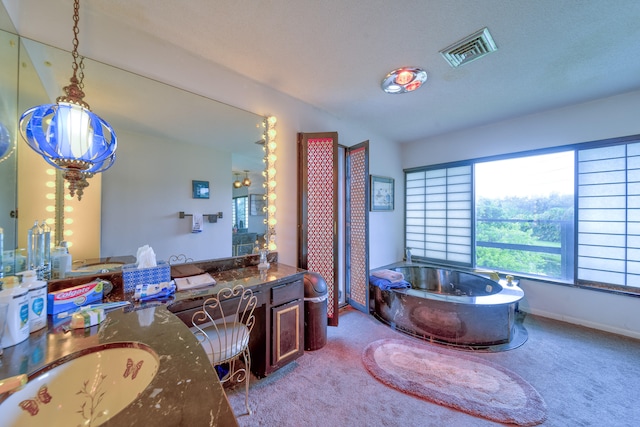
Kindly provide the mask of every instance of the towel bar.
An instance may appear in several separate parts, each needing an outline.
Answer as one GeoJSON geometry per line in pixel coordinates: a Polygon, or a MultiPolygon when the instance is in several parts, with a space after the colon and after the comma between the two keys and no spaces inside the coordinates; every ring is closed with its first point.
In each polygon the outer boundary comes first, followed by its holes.
{"type": "MultiPolygon", "coordinates": [[[[203,217],[207,217],[209,223],[216,223],[218,218],[222,219],[223,217],[223,213],[221,212],[217,212],[219,213],[211,214],[203,214],[203,217]]],[[[193,214],[187,214],[183,211],[179,211],[179,218],[182,219],[188,216],[193,216],[193,214]]]]}

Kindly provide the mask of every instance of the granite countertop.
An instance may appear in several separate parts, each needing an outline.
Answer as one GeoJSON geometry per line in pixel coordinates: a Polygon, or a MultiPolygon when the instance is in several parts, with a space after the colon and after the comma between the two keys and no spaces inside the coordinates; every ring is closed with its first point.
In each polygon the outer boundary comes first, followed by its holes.
{"type": "Polygon", "coordinates": [[[215,294],[222,288],[229,288],[241,284],[246,288],[251,288],[265,284],[276,283],[282,280],[288,280],[295,275],[302,275],[305,270],[279,263],[271,263],[269,270],[259,270],[257,266],[251,266],[215,272],[210,273],[216,282],[214,286],[209,286],[176,292],[173,297],[163,302],[169,306],[171,311],[176,311],[183,301],[199,300],[215,294]]]}
{"type": "Polygon", "coordinates": [[[160,362],[157,374],[149,385],[135,401],[103,425],[108,426],[132,426],[149,425],[152,420],[163,426],[237,426],[236,420],[227,400],[226,396],[204,351],[188,328],[162,305],[137,309],[129,312],[119,309],[108,312],[107,319],[100,324],[86,329],[76,329],[65,333],[61,327],[68,322],[53,324],[50,317],[49,327],[33,333],[26,341],[6,349],[0,359],[0,379],[23,373],[31,373],[62,357],[87,348],[115,342],[140,342],[149,346],[158,354],[160,362]]]}

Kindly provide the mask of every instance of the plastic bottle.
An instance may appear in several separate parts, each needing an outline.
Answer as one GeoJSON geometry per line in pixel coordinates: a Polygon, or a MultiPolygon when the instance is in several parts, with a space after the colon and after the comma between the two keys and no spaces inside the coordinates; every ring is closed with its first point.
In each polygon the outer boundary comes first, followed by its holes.
{"type": "Polygon", "coordinates": [[[44,280],[49,280],[51,277],[51,229],[47,223],[43,221],[40,227],[43,232],[43,264],[44,268],[43,273],[41,278],[44,280]]]}
{"type": "Polygon", "coordinates": [[[7,304],[8,306],[7,316],[4,334],[3,333],[1,344],[3,348],[13,346],[25,340],[29,337],[29,303],[28,290],[19,286],[0,291],[0,303],[7,304]]]}
{"type": "Polygon", "coordinates": [[[36,272],[32,270],[28,270],[20,273],[23,277],[21,287],[28,290],[29,308],[29,332],[31,333],[44,328],[47,324],[47,282],[45,281],[37,280],[36,272]]]}
{"type": "Polygon", "coordinates": [[[61,279],[66,277],[66,273],[71,270],[71,256],[65,247],[59,246],[54,249],[54,250],[51,256],[51,279],[61,279]]]}
{"type": "Polygon", "coordinates": [[[64,271],[68,272],[72,270],[72,256],[69,251],[68,242],[64,241],[60,241],[60,246],[65,248],[66,252],[69,256],[67,260],[66,270],[64,271]]]}

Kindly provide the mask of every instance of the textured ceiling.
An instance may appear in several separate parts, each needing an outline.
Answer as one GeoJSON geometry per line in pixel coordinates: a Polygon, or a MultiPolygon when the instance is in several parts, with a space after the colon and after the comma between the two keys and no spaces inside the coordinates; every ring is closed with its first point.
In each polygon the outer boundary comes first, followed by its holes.
{"type": "MultiPolygon", "coordinates": [[[[108,62],[109,51],[138,49],[128,54],[155,57],[178,45],[204,64],[209,62],[220,65],[339,117],[359,124],[396,142],[411,142],[444,133],[558,107],[640,89],[640,2],[636,0],[535,0],[215,0],[81,0],[81,54],[108,62]],[[438,51],[482,28],[488,26],[499,51],[453,70],[438,51]],[[423,67],[430,74],[426,83],[418,92],[392,96],[380,91],[380,80],[392,69],[403,65],[423,67]],[[117,32],[136,35],[136,45],[123,45],[117,32]]],[[[69,50],[72,0],[2,0],[20,34],[69,50]]],[[[205,87],[210,83],[205,75],[189,84],[205,87]]],[[[157,74],[152,68],[141,72],[150,76],[157,74]]],[[[184,82],[174,81],[175,86],[184,87],[184,82]]]]}

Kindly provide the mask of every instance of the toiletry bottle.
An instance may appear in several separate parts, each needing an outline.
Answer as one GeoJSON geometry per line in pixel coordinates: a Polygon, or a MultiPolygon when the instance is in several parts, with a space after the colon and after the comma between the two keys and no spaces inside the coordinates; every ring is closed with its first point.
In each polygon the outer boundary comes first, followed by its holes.
{"type": "Polygon", "coordinates": [[[0,303],[8,304],[7,321],[6,319],[5,331],[2,337],[1,344],[3,348],[13,346],[25,340],[29,337],[29,305],[28,290],[19,286],[0,291],[0,303]]]}
{"type": "Polygon", "coordinates": [[[70,271],[71,261],[71,257],[69,253],[68,255],[67,249],[61,246],[57,246],[54,250],[51,257],[51,264],[52,268],[51,275],[52,279],[61,279],[66,277],[66,273],[70,271]]]}
{"type": "Polygon", "coordinates": [[[70,272],[72,269],[72,256],[69,251],[69,249],[68,242],[64,241],[60,241],[60,246],[65,248],[67,255],[68,253],[68,258],[66,259],[67,263],[65,270],[66,272],[70,272]]]}
{"type": "Polygon", "coordinates": [[[41,278],[44,280],[50,280],[51,276],[51,229],[47,223],[44,220],[41,225],[41,228],[43,232],[43,273],[41,278]]]}
{"type": "Polygon", "coordinates": [[[28,290],[29,318],[29,333],[34,332],[41,329],[47,325],[47,282],[45,281],[37,280],[36,273],[32,270],[28,270],[20,273],[23,277],[22,282],[20,286],[28,290]]]}

